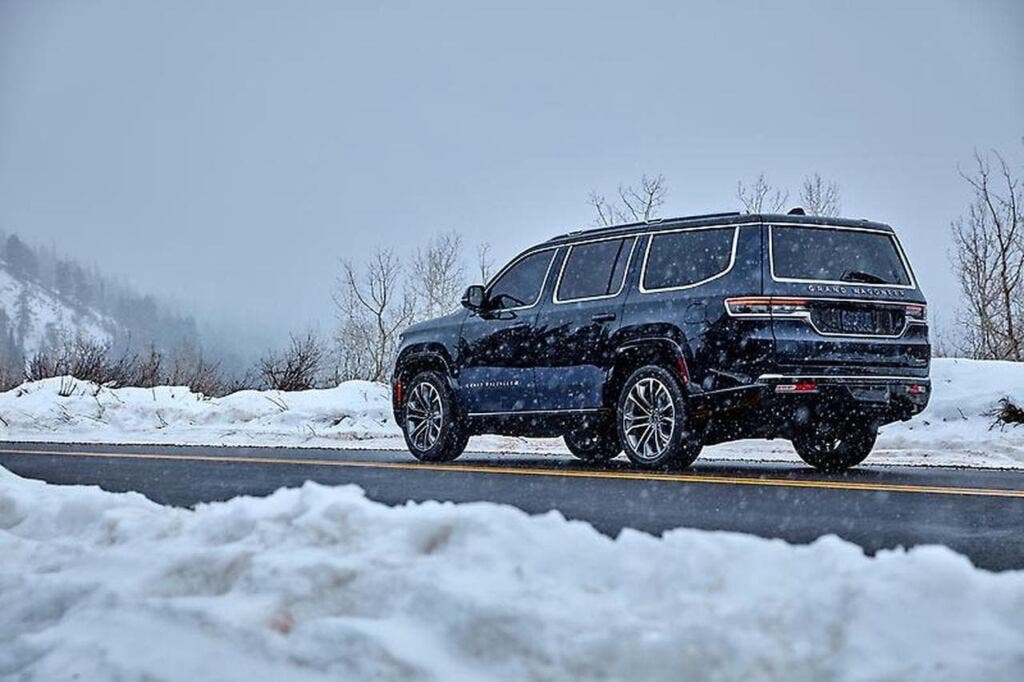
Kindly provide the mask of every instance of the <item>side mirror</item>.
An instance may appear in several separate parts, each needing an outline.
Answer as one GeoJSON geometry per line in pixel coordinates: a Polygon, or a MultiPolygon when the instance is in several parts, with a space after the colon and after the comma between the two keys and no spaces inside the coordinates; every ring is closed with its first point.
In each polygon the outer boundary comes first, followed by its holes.
{"type": "Polygon", "coordinates": [[[485,301],[485,291],[482,285],[470,285],[466,290],[461,302],[463,306],[473,311],[479,311],[483,309],[485,301]]]}

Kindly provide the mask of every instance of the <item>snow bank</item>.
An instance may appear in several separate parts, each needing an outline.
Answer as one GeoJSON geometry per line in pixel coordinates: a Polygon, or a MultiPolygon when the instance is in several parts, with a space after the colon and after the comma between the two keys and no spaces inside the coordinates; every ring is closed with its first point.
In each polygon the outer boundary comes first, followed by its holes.
{"type": "MultiPolygon", "coordinates": [[[[273,445],[320,447],[405,449],[391,413],[387,386],[365,382],[346,382],[336,388],[292,393],[245,391],[223,398],[206,398],[182,387],[107,389],[71,379],[53,379],[24,385],[0,396],[0,440],[27,440],[214,445],[273,445]]],[[[928,410],[909,422],[884,427],[869,463],[1024,467],[1024,428],[993,429],[989,413],[1003,396],[1024,403],[1024,363],[937,359],[932,363],[933,395],[928,410]]],[[[800,462],[787,440],[735,442],[707,448],[702,457],[800,462]]],[[[486,436],[472,440],[470,449],[491,452],[568,454],[560,440],[532,440],[486,436]]]]}
{"type": "Polygon", "coordinates": [[[20,679],[303,680],[343,679],[442,680],[692,679],[697,680],[1020,680],[1024,674],[1024,572],[987,573],[945,547],[924,547],[866,558],[858,548],[831,536],[804,547],[735,534],[676,529],[659,538],[627,530],[614,541],[555,513],[532,517],[510,507],[487,504],[413,504],[392,508],[368,501],[356,487],[328,488],[313,483],[259,499],[241,498],[188,510],[161,507],[136,494],[110,494],[91,487],[60,487],[18,478],[0,468],[0,676],[20,679]]]}

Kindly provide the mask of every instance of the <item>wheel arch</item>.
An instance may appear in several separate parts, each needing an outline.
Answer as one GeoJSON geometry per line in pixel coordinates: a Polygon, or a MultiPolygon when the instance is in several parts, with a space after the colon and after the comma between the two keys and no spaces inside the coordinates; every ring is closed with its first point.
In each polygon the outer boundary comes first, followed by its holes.
{"type": "Polygon", "coordinates": [[[687,345],[680,332],[679,336],[661,335],[640,336],[623,341],[616,348],[614,361],[605,382],[604,393],[604,406],[614,408],[623,385],[631,373],[640,367],[652,364],[662,366],[678,374],[684,386],[690,382],[690,359],[687,345]]]}
{"type": "Polygon", "coordinates": [[[451,387],[453,383],[453,364],[445,348],[439,344],[422,344],[405,348],[399,353],[391,380],[392,388],[392,405],[396,421],[400,421],[399,416],[404,398],[404,385],[417,374],[424,371],[436,371],[446,379],[451,387]]]}

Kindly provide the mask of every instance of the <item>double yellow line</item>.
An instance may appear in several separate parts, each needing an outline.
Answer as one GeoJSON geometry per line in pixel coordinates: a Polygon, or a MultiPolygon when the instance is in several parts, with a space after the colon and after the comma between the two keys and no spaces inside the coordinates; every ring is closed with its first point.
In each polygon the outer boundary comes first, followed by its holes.
{"type": "Polygon", "coordinates": [[[909,493],[1010,498],[1024,498],[1024,489],[987,488],[905,484],[839,480],[800,479],[746,476],[734,476],[694,473],[665,473],[630,471],[588,470],[495,465],[405,462],[386,462],[313,458],[296,458],[178,454],[82,451],[58,450],[6,450],[0,451],[1,455],[34,456],[57,456],[102,459],[148,460],[303,466],[325,466],[364,469],[384,469],[420,471],[576,478],[632,480],[667,482],[793,488],[810,488],[870,492],[909,493]]]}

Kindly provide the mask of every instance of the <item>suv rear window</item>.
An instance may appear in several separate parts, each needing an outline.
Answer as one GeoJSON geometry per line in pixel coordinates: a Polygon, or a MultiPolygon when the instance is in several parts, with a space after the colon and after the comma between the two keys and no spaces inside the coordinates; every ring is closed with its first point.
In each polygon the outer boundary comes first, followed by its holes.
{"type": "Polygon", "coordinates": [[[557,300],[561,302],[593,297],[613,295],[620,290],[625,273],[625,268],[634,238],[608,240],[574,245],[570,248],[557,289],[557,300]]]}
{"type": "Polygon", "coordinates": [[[884,232],[818,227],[771,226],[772,250],[772,275],[776,278],[869,284],[910,285],[910,278],[893,236],[884,232]]]}
{"type": "Polygon", "coordinates": [[[649,246],[643,280],[643,286],[646,291],[694,285],[710,279],[725,272],[731,265],[736,228],[697,229],[653,235],[649,246]]]}

